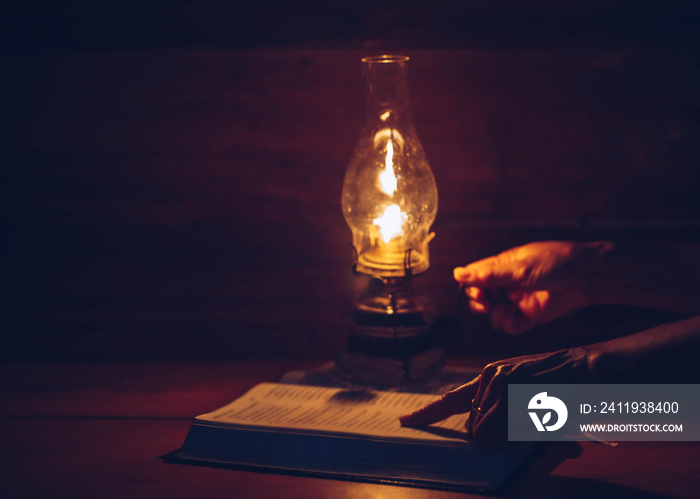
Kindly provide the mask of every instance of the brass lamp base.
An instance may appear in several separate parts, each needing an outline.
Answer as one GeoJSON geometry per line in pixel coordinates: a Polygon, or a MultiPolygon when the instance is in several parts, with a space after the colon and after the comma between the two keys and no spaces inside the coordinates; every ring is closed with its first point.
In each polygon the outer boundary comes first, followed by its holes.
{"type": "Polygon", "coordinates": [[[434,322],[424,302],[415,292],[410,278],[381,278],[373,277],[367,289],[355,302],[350,315],[351,327],[346,347],[336,356],[336,364],[340,371],[354,381],[368,384],[393,386],[409,384],[425,380],[440,372],[445,362],[445,357],[439,341],[439,336],[432,327],[434,322]]]}

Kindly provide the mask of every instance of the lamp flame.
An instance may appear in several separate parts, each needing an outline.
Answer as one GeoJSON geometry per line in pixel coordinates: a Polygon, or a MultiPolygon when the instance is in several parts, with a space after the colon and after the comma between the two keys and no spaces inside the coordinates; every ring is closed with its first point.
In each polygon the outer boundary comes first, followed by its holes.
{"type": "Polygon", "coordinates": [[[387,243],[393,238],[403,233],[402,228],[403,223],[407,220],[407,215],[403,212],[401,210],[398,205],[393,204],[386,207],[383,213],[380,217],[374,219],[373,223],[378,226],[382,240],[387,243]]]}
{"type": "Polygon", "coordinates": [[[385,169],[380,173],[379,178],[380,185],[383,192],[392,197],[397,188],[397,178],[393,169],[393,145],[390,139],[387,143],[387,151],[385,163],[385,169]]]}

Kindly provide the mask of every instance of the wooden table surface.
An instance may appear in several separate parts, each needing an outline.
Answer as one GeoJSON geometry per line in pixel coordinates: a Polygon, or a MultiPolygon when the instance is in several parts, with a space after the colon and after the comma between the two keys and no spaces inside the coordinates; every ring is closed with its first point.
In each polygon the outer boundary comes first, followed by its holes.
{"type": "MultiPolygon", "coordinates": [[[[114,362],[8,363],[0,365],[0,417],[0,497],[117,497],[366,498],[445,498],[473,496],[451,492],[313,478],[201,466],[166,463],[158,458],[181,446],[193,417],[229,402],[258,382],[277,380],[286,370],[313,367],[322,361],[309,359],[217,362],[114,362]]],[[[624,442],[614,449],[597,443],[570,443],[545,446],[496,497],[586,497],[697,498],[700,493],[700,443],[656,443],[624,442]]]]}

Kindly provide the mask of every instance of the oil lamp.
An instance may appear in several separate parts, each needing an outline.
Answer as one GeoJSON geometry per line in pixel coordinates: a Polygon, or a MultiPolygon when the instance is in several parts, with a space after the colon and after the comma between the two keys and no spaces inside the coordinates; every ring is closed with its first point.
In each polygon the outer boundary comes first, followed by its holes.
{"type": "Polygon", "coordinates": [[[429,243],[435,234],[429,231],[437,213],[437,190],[433,175],[413,125],[408,94],[407,69],[408,57],[385,55],[362,59],[365,91],[365,114],[360,136],[345,176],[342,193],[342,211],[352,233],[355,261],[353,267],[355,274],[369,276],[369,286],[354,301],[350,315],[351,328],[347,344],[335,361],[339,368],[354,379],[376,384],[397,385],[424,379],[440,370],[444,362],[444,355],[431,328],[432,320],[426,303],[414,290],[412,281],[414,276],[427,270],[429,266],[429,243]]]}

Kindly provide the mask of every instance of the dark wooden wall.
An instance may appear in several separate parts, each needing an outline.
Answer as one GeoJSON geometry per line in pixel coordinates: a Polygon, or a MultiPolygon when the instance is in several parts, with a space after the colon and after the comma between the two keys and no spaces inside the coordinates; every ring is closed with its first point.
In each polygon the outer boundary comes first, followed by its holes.
{"type": "MultiPolygon", "coordinates": [[[[368,2],[337,16],[307,2],[308,11],[281,7],[265,23],[267,2],[239,13],[227,2],[175,2],[171,8],[154,3],[97,10],[48,10],[36,15],[34,37],[27,35],[28,6],[20,8],[3,46],[3,115],[0,127],[8,210],[4,241],[7,299],[1,358],[146,358],[329,355],[344,342],[343,308],[361,283],[350,275],[350,235],[338,206],[344,172],[362,122],[361,56],[398,50],[411,56],[410,80],[415,123],[437,180],[440,202],[430,271],[416,280],[443,318],[455,317],[457,299],[451,268],[530,240],[595,238],[697,241],[700,228],[700,57],[692,22],[698,12],[671,3],[665,8],[622,2],[565,8],[544,1],[524,12],[515,1],[503,10],[440,1],[430,9],[416,2],[401,12],[385,1],[374,11],[368,2]]],[[[527,338],[509,339],[489,331],[483,320],[463,315],[463,335],[453,352],[497,355],[550,346],[527,338]]],[[[635,328],[648,315],[600,312],[550,326],[549,337],[605,329],[604,322],[635,328]]]]}

